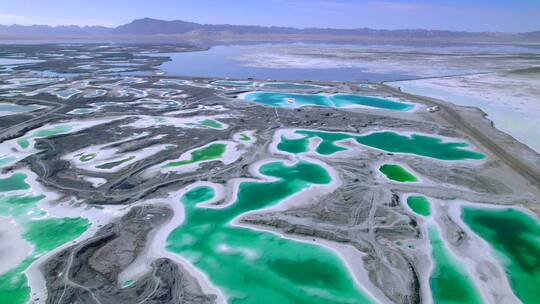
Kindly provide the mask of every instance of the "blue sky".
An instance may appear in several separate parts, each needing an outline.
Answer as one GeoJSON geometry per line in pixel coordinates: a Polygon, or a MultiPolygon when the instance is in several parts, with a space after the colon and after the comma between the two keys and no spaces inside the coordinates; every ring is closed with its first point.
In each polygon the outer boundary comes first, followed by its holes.
{"type": "Polygon", "coordinates": [[[219,23],[292,26],[297,27],[324,27],[345,28],[366,27],[390,29],[403,28],[419,28],[482,31],[525,31],[540,30],[540,0],[453,0],[387,0],[210,0],[56,0],[0,0],[0,24],[47,24],[54,25],[65,24],[114,26],[126,23],[137,18],[147,17],[170,20],[178,19],[204,23],[219,23]]]}

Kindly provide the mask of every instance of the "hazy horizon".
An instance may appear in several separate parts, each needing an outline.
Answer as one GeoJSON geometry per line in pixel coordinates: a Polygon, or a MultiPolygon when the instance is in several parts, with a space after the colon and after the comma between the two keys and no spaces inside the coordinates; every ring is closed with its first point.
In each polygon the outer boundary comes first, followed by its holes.
{"type": "Polygon", "coordinates": [[[525,0],[518,3],[500,0],[492,1],[479,0],[473,1],[459,1],[439,0],[435,1],[417,0],[396,1],[342,0],[278,0],[258,1],[255,5],[252,1],[242,0],[232,3],[222,0],[209,0],[200,2],[164,0],[156,2],[119,0],[114,2],[101,0],[91,1],[74,0],[68,3],[57,0],[51,0],[44,6],[42,1],[28,0],[23,7],[19,1],[5,0],[0,3],[0,25],[48,25],[52,26],[65,25],[91,26],[98,25],[112,27],[128,23],[135,19],[148,18],[167,20],[180,20],[208,24],[221,24],[279,26],[302,28],[314,27],[325,28],[359,28],[366,27],[378,29],[423,29],[465,31],[520,32],[535,31],[540,29],[540,1],[525,0]]]}

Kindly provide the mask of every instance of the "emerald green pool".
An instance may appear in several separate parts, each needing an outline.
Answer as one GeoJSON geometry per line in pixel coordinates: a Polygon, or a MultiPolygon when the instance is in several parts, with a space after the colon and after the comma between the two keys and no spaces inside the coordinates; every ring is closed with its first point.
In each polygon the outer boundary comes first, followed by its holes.
{"type": "Polygon", "coordinates": [[[77,238],[89,228],[90,224],[85,218],[57,218],[48,216],[46,212],[38,207],[39,202],[45,199],[45,195],[34,195],[30,193],[19,192],[19,190],[29,190],[29,186],[24,180],[28,177],[23,173],[14,173],[11,177],[0,180],[0,188],[3,192],[0,196],[0,215],[11,217],[23,230],[23,238],[33,246],[33,251],[18,265],[14,265],[8,272],[0,274],[0,302],[4,303],[15,304],[27,303],[30,298],[30,288],[26,277],[24,273],[31,264],[44,254],[53,250],[64,244],[77,238]],[[18,191],[16,195],[8,191],[18,191]],[[32,211],[32,216],[27,215],[32,211]]]}
{"type": "Polygon", "coordinates": [[[315,151],[322,155],[330,155],[338,152],[347,150],[348,148],[336,145],[336,142],[348,139],[352,139],[360,144],[388,152],[412,154],[422,156],[443,160],[451,160],[484,159],[484,155],[475,151],[464,149],[469,146],[467,143],[457,142],[444,142],[441,138],[417,134],[413,134],[409,136],[389,131],[374,132],[366,135],[353,135],[345,133],[316,131],[308,130],[298,130],[294,133],[304,138],[292,139],[283,136],[281,141],[278,145],[279,150],[291,153],[300,153],[309,151],[309,141],[313,138],[320,138],[322,141],[317,146],[315,151]]]}
{"type": "Polygon", "coordinates": [[[127,280],[126,283],[125,281],[123,285],[122,283],[122,288],[127,288],[135,284],[137,282],[134,280],[127,280]]]}
{"type": "Polygon", "coordinates": [[[407,199],[407,203],[410,208],[416,213],[423,216],[427,216],[431,215],[431,209],[430,204],[427,198],[423,196],[409,196],[407,199]]]}
{"type": "Polygon", "coordinates": [[[242,141],[250,141],[251,139],[251,137],[246,134],[242,133],[239,138],[242,141]]]}
{"type": "Polygon", "coordinates": [[[351,274],[341,260],[331,251],[326,248],[306,243],[289,240],[270,233],[230,225],[235,218],[250,211],[259,210],[279,203],[288,197],[308,188],[313,185],[323,185],[331,182],[331,178],[324,168],[315,164],[302,161],[290,166],[279,161],[265,164],[259,170],[261,174],[278,179],[271,182],[244,182],[240,184],[236,201],[231,205],[223,209],[197,208],[196,204],[206,201],[214,196],[213,190],[207,186],[194,189],[183,196],[181,201],[186,211],[186,220],[168,236],[167,249],[186,258],[208,275],[213,284],[222,290],[231,303],[283,304],[290,303],[373,303],[373,300],[358,288],[351,274]]]}
{"type": "Polygon", "coordinates": [[[491,245],[496,252],[499,259],[502,263],[508,276],[513,290],[517,297],[525,304],[540,303],[540,224],[536,219],[529,215],[516,209],[511,208],[505,209],[488,209],[468,207],[464,207],[462,217],[465,223],[477,234],[491,245]]]}
{"type": "MultiPolygon", "coordinates": [[[[439,230],[435,224],[428,225],[428,236],[431,246],[431,252],[434,265],[429,280],[431,290],[434,303],[452,304],[463,303],[468,303],[472,304],[483,303],[481,296],[476,287],[472,277],[459,261],[454,256],[441,237],[439,230]]],[[[417,214],[423,216],[429,216],[432,214],[430,203],[425,196],[416,195],[407,197],[407,205],[417,214]]]]}
{"type": "Polygon", "coordinates": [[[200,203],[201,203],[209,201],[215,197],[215,192],[213,188],[204,186],[203,186],[196,188],[189,191],[189,192],[185,193],[181,199],[182,204],[187,205],[192,205],[194,206],[200,203]]]}
{"type": "Polygon", "coordinates": [[[439,232],[436,227],[431,226],[429,229],[429,237],[432,248],[432,254],[435,265],[430,278],[430,284],[434,303],[441,304],[455,304],[459,303],[474,304],[483,303],[482,299],[477,290],[471,276],[453,256],[442,240],[439,232]]]}
{"type": "Polygon", "coordinates": [[[91,160],[95,158],[98,155],[95,153],[89,153],[91,154],[86,154],[79,157],[79,160],[83,162],[86,162],[91,160]]]}
{"type": "Polygon", "coordinates": [[[42,255],[66,243],[75,239],[87,230],[89,224],[87,220],[80,218],[52,218],[30,222],[25,227],[25,233],[23,236],[27,241],[35,246],[34,250],[31,255],[20,264],[6,273],[0,275],[0,298],[5,303],[16,304],[28,302],[30,295],[30,288],[26,277],[24,273],[31,264],[42,255]]]}
{"type": "Polygon", "coordinates": [[[0,156],[0,167],[2,167],[11,163],[15,161],[18,158],[11,156],[0,156]]]}
{"type": "MultiPolygon", "coordinates": [[[[32,210],[37,206],[37,203],[45,198],[45,195],[39,195],[19,194],[17,195],[0,195],[0,215],[5,216],[11,216],[15,218],[21,218],[27,217],[27,213],[32,210]]],[[[44,211],[37,214],[34,214],[34,216],[45,215],[44,211]]]]}
{"type": "Polygon", "coordinates": [[[407,170],[401,166],[396,164],[385,164],[379,167],[379,169],[388,179],[399,182],[417,182],[418,180],[414,175],[407,170]]]}
{"type": "Polygon", "coordinates": [[[25,190],[30,188],[30,185],[25,182],[26,177],[27,178],[26,174],[22,173],[16,173],[6,178],[0,178],[0,192],[5,192],[21,190],[25,190]]]}
{"type": "Polygon", "coordinates": [[[207,119],[203,121],[200,123],[204,126],[215,129],[221,129],[223,128],[223,124],[213,119],[207,119]]]}
{"type": "Polygon", "coordinates": [[[175,161],[167,163],[161,167],[162,169],[182,166],[204,161],[216,160],[223,156],[226,150],[227,144],[215,143],[202,148],[194,150],[191,154],[191,158],[189,160],[175,161]]]}
{"type": "Polygon", "coordinates": [[[334,107],[339,108],[355,106],[360,106],[383,109],[398,111],[409,111],[415,108],[413,104],[394,101],[382,98],[349,94],[336,94],[332,95],[314,94],[303,94],[274,92],[253,92],[245,95],[244,100],[255,102],[271,106],[280,107],[292,107],[311,106],[334,107]]]}
{"type": "Polygon", "coordinates": [[[280,141],[277,146],[278,150],[286,152],[295,154],[308,152],[309,150],[309,138],[305,137],[299,138],[289,138],[285,136],[281,136],[280,141]]]}

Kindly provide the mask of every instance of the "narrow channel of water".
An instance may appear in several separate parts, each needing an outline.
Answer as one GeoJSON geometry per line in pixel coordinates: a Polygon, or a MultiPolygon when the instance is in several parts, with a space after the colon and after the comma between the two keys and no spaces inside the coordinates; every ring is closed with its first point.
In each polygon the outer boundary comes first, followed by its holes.
{"type": "Polygon", "coordinates": [[[417,195],[407,197],[407,205],[412,209],[414,213],[424,218],[430,218],[430,221],[425,224],[427,234],[431,247],[431,254],[434,265],[430,274],[429,283],[432,296],[433,302],[437,304],[455,304],[459,303],[472,304],[484,303],[471,275],[447,246],[440,233],[440,230],[431,217],[432,212],[429,200],[425,196],[417,195]]]}
{"type": "Polygon", "coordinates": [[[505,209],[485,209],[470,207],[464,207],[462,217],[465,223],[477,234],[491,245],[496,253],[496,257],[500,260],[505,269],[514,292],[521,301],[526,304],[540,303],[540,224],[538,220],[527,214],[516,209],[511,208],[505,209]]]}
{"type": "Polygon", "coordinates": [[[435,226],[429,226],[428,231],[429,237],[432,249],[432,254],[435,265],[430,278],[430,282],[434,303],[439,304],[454,304],[458,303],[469,304],[478,304],[483,302],[471,276],[453,255],[449,250],[442,239],[438,230],[435,226]]]}

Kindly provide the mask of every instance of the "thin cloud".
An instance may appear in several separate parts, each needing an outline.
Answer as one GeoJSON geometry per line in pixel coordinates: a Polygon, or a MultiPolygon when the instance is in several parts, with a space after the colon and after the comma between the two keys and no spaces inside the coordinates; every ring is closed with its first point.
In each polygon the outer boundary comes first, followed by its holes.
{"type": "Polygon", "coordinates": [[[404,11],[416,11],[421,10],[426,8],[426,7],[416,3],[406,2],[402,2],[380,1],[371,1],[370,4],[385,10],[404,11]]]}
{"type": "Polygon", "coordinates": [[[274,0],[273,3],[293,10],[317,12],[338,12],[358,10],[368,7],[372,9],[383,11],[416,11],[428,9],[428,6],[412,2],[390,1],[361,1],[339,0],[274,0]]]}
{"type": "Polygon", "coordinates": [[[274,0],[273,3],[277,5],[287,7],[287,9],[292,9],[306,11],[326,11],[331,10],[338,11],[344,9],[355,7],[359,7],[359,3],[351,3],[350,1],[330,0],[274,0]]]}
{"type": "Polygon", "coordinates": [[[36,16],[23,15],[7,14],[0,14],[0,24],[7,25],[11,25],[15,24],[22,25],[49,25],[53,26],[62,25],[78,25],[80,26],[105,25],[109,24],[106,21],[98,19],[85,19],[59,18],[36,16]]]}

